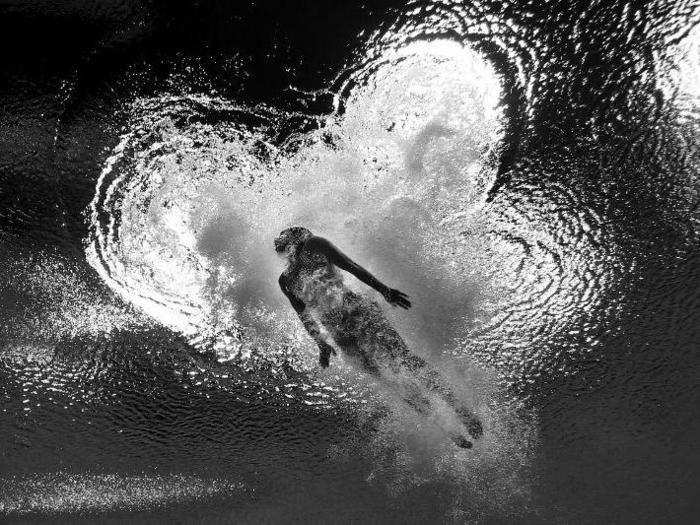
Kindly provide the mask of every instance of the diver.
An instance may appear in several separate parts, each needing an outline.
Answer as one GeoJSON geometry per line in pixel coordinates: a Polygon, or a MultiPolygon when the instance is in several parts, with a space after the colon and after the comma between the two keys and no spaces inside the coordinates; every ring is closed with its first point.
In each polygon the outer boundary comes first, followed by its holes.
{"type": "MultiPolygon", "coordinates": [[[[479,438],[483,433],[480,421],[465,407],[461,406],[455,395],[438,374],[421,357],[411,354],[405,342],[388,321],[377,303],[347,288],[336,268],[345,270],[380,293],[390,305],[407,309],[412,306],[407,294],[383,284],[370,273],[345,255],[328,240],[314,235],[307,228],[296,226],[283,230],[274,241],[275,251],[289,262],[279,279],[279,285],[297,313],[307,331],[319,347],[319,362],[321,367],[328,368],[331,355],[336,355],[336,348],[342,351],[351,364],[368,373],[418,413],[429,419],[433,411],[430,401],[422,392],[421,386],[439,395],[455,412],[472,437],[479,438]]],[[[444,429],[438,421],[433,421],[460,447],[469,448],[473,445],[465,436],[444,429]]]]}

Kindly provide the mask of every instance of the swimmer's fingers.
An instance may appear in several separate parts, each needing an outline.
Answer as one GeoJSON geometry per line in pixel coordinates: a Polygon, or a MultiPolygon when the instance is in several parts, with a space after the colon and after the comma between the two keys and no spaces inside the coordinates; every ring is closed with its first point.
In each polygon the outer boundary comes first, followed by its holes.
{"type": "Polygon", "coordinates": [[[388,294],[387,300],[392,305],[401,307],[407,309],[411,307],[411,303],[409,300],[408,295],[400,291],[395,289],[391,289],[388,294]]]}
{"type": "Polygon", "coordinates": [[[409,297],[405,296],[398,299],[397,298],[396,304],[401,307],[405,309],[409,309],[411,307],[411,303],[408,298],[409,297]]]}

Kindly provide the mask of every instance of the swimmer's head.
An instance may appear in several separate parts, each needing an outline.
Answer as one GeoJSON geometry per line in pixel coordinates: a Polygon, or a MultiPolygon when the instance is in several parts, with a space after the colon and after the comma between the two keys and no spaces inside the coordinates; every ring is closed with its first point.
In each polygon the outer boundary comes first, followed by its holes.
{"type": "Polygon", "coordinates": [[[288,256],[313,235],[307,228],[296,226],[284,229],[274,241],[274,248],[277,253],[282,256],[288,256]]]}

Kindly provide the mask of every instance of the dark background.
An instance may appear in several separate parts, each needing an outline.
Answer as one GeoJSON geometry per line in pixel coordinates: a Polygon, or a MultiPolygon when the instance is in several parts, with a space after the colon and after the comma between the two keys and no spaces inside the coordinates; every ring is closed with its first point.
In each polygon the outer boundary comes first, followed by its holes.
{"type": "MultiPolygon", "coordinates": [[[[694,2],[484,2],[477,5],[420,3],[422,14],[406,15],[405,2],[347,2],[104,1],[100,2],[1,2],[0,7],[0,332],[0,399],[2,407],[0,472],[19,476],[67,465],[77,470],[119,455],[119,461],[147,461],[172,465],[162,451],[187,450],[188,464],[179,458],[179,471],[216,471],[221,457],[234,454],[242,477],[263,476],[255,504],[272,508],[279,490],[289,505],[268,519],[370,519],[378,521],[439,521],[439,491],[421,494],[404,506],[384,506],[383,495],[361,487],[352,504],[341,505],[343,487],[328,488],[330,476],[316,479],[312,454],[300,449],[290,455],[285,438],[321,443],[334,438],[318,429],[352,424],[331,416],[291,411],[263,450],[247,451],[246,443],[279,417],[266,415],[275,406],[257,405],[238,420],[216,423],[231,409],[227,394],[208,390],[215,402],[184,391],[168,372],[179,355],[189,352],[186,343],[163,328],[137,334],[116,334],[109,341],[79,340],[52,342],[62,354],[101,355],[111,371],[95,380],[94,387],[133,397],[139,415],[124,415],[117,407],[98,416],[107,430],[87,442],[99,443],[120,418],[151,425],[104,452],[85,453],[85,429],[47,411],[35,424],[25,424],[21,415],[22,388],[43,373],[51,380],[81,373],[79,364],[38,372],[18,364],[11,349],[18,339],[12,334],[49,300],[23,288],[16,260],[52,253],[74,262],[84,283],[99,290],[105,287],[84,260],[85,208],[93,196],[96,178],[121,125],[120,105],[129,98],[155,91],[183,61],[196,57],[204,73],[187,81],[194,87],[206,85],[244,102],[321,114],[332,110],[326,98],[306,105],[288,88],[323,89],[362,49],[361,31],[381,30],[395,21],[449,12],[472,20],[512,21],[497,45],[494,32],[465,28],[463,35],[425,24],[421,37],[449,36],[467,41],[492,60],[504,82],[507,120],[497,179],[489,198],[506,202],[529,185],[567,184],[605,218],[603,227],[621,251],[618,293],[591,318],[600,343],[594,352],[580,351],[586,342],[562,333],[547,340],[556,358],[505,370],[511,391],[538,410],[541,451],[538,467],[540,510],[524,509],[513,521],[628,522],[692,522],[697,515],[698,429],[698,343],[700,339],[700,256],[697,221],[698,122],[679,113],[663,84],[669,70],[667,59],[700,17],[694,2]],[[527,99],[516,77],[516,61],[535,87],[527,99]],[[292,474],[298,467],[260,473],[284,463],[308,465],[308,472],[292,474]],[[166,437],[181,427],[200,429],[171,440],[166,437]],[[239,433],[240,420],[253,428],[248,438],[239,433]],[[241,57],[246,74],[240,74],[230,57],[241,57]],[[154,433],[165,443],[148,452],[154,433]],[[156,361],[140,357],[147,348],[157,353],[156,361]],[[253,465],[265,455],[268,467],[253,465]],[[577,373],[558,374],[564,365],[577,373]],[[287,483],[304,487],[290,493],[287,483]],[[173,402],[185,412],[172,414],[173,402]]],[[[359,466],[356,475],[344,473],[344,483],[362,485],[359,466]]],[[[171,510],[163,509],[141,516],[167,519],[171,510]]]]}

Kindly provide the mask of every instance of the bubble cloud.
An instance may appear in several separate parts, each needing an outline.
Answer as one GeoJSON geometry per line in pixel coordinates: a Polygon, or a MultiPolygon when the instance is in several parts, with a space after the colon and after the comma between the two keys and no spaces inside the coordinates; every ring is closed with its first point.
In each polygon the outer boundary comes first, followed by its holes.
{"type": "Polygon", "coordinates": [[[222,357],[245,359],[255,346],[267,346],[269,355],[299,347],[300,333],[275,283],[282,266],[271,247],[272,239],[282,228],[299,223],[330,239],[393,286],[404,287],[415,298],[417,323],[411,323],[409,339],[438,352],[475,312],[472,294],[478,288],[462,247],[456,246],[450,220],[480,208],[495,173],[489,161],[500,134],[499,81],[480,55],[452,41],[412,43],[354,71],[342,85],[343,110],[320,121],[317,129],[299,138],[293,151],[273,141],[274,130],[287,116],[266,108],[247,108],[207,95],[165,96],[139,100],[132,106],[130,122],[103,169],[90,210],[91,233],[87,248],[89,261],[117,293],[163,324],[190,337],[194,343],[215,347],[222,357]]]}

